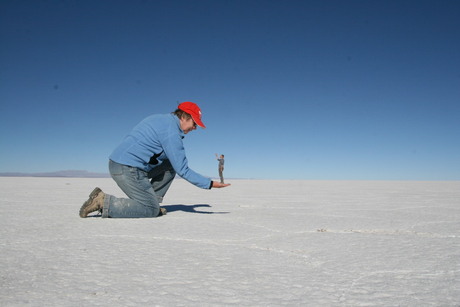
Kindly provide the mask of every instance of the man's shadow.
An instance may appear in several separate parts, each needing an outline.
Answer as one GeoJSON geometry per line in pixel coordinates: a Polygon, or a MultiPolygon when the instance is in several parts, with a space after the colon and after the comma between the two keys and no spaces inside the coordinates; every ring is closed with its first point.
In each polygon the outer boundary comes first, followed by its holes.
{"type": "Polygon", "coordinates": [[[200,208],[204,208],[202,207],[210,208],[211,206],[207,204],[201,204],[189,205],[177,204],[175,205],[168,205],[160,206],[167,210],[167,213],[178,211],[188,212],[188,213],[209,214],[227,214],[230,212],[220,212],[202,211],[198,211],[195,209],[200,208]]]}

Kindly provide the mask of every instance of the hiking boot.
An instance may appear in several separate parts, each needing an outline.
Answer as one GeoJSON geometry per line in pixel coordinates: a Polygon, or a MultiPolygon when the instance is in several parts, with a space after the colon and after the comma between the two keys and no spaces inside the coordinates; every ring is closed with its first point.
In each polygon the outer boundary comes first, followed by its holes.
{"type": "Polygon", "coordinates": [[[105,193],[98,187],[93,190],[89,196],[89,198],[82,206],[79,212],[80,218],[85,218],[89,215],[87,214],[97,211],[102,211],[104,203],[105,193]]]}
{"type": "Polygon", "coordinates": [[[164,208],[160,207],[160,211],[157,217],[159,217],[167,214],[167,210],[164,208]]]}

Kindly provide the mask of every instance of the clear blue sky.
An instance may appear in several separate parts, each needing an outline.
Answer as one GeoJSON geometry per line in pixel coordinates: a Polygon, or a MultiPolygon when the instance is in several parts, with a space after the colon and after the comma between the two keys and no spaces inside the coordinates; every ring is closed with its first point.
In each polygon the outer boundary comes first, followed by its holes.
{"type": "Polygon", "coordinates": [[[203,175],[217,176],[216,152],[226,154],[226,177],[270,179],[460,180],[460,1],[327,1],[256,1],[252,0],[138,1],[101,0],[81,1],[24,1],[2,0],[0,7],[0,172],[44,172],[70,169],[107,172],[107,156],[136,123],[150,114],[172,112],[181,101],[194,101],[201,106],[206,129],[200,129],[187,135],[185,143],[190,166],[203,175]]]}

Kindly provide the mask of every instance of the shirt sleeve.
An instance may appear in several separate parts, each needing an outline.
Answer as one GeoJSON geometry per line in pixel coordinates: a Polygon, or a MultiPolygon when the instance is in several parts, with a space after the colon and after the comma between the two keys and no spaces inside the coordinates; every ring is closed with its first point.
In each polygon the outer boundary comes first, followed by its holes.
{"type": "Polygon", "coordinates": [[[197,173],[188,167],[188,161],[186,157],[185,150],[182,139],[181,135],[176,133],[170,133],[166,138],[163,143],[163,148],[166,155],[177,174],[184,179],[200,188],[206,189],[210,189],[212,185],[211,179],[197,173]]]}

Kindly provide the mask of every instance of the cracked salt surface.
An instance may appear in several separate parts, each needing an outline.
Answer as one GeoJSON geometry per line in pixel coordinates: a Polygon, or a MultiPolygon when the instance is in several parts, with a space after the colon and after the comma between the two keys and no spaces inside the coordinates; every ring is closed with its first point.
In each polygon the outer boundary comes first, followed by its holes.
{"type": "Polygon", "coordinates": [[[99,185],[105,192],[119,196],[124,196],[111,179],[51,178],[0,178],[1,267],[0,306],[460,306],[460,182],[388,182],[276,181],[234,180],[231,187],[208,191],[199,189],[180,179],[174,182],[163,204],[168,210],[168,215],[155,219],[123,219],[79,218],[78,210],[94,187],[99,185]]]}

